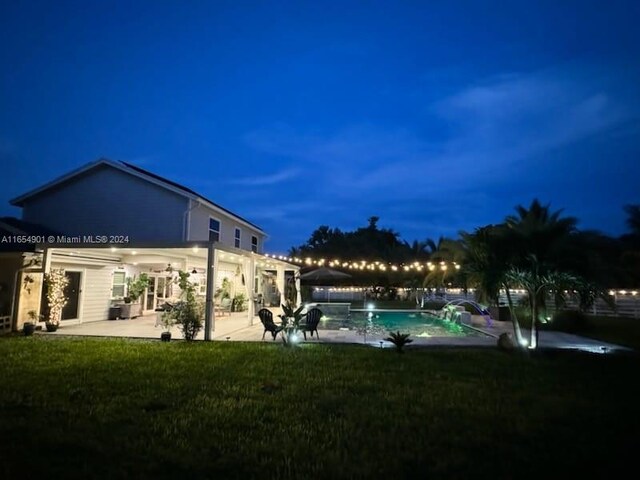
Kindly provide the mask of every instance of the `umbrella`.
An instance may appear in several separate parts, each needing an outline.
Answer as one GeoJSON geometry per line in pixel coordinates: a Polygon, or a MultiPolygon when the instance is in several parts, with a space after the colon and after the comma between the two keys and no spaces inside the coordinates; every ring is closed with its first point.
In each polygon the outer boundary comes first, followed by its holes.
{"type": "Polygon", "coordinates": [[[323,281],[330,281],[347,279],[353,277],[349,274],[345,273],[326,267],[322,267],[300,275],[300,280],[323,281]]]}
{"type": "MultiPolygon", "coordinates": [[[[303,280],[318,282],[332,282],[347,279],[352,277],[352,275],[345,273],[329,268],[325,267],[321,267],[316,269],[300,275],[300,279],[303,280]]],[[[327,290],[327,301],[330,302],[330,294],[327,290]]]]}

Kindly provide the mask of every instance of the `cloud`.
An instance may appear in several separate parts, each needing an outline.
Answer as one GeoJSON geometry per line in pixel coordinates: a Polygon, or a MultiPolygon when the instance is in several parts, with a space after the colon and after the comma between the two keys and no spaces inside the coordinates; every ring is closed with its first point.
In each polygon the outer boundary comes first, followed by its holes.
{"type": "Polygon", "coordinates": [[[431,105],[431,121],[446,125],[448,133],[440,141],[426,149],[410,151],[404,156],[364,173],[356,182],[361,189],[394,188],[400,191],[419,186],[421,181],[427,180],[433,192],[453,192],[471,190],[486,182],[495,184],[514,177],[533,168],[542,156],[550,152],[612,133],[637,117],[637,105],[625,105],[625,99],[617,96],[614,86],[601,79],[594,79],[574,71],[559,70],[524,74],[512,74],[497,76],[479,85],[471,85],[431,105]]]}
{"type": "MultiPolygon", "coordinates": [[[[605,74],[576,65],[563,65],[541,71],[500,74],[461,86],[453,92],[434,101],[433,91],[424,96],[425,104],[415,106],[422,114],[420,125],[351,124],[332,131],[301,131],[283,123],[246,134],[245,140],[252,149],[283,161],[294,162],[303,174],[312,173],[315,187],[305,197],[322,205],[323,210],[331,209],[336,219],[360,218],[365,213],[392,217],[404,230],[424,231],[425,225],[438,225],[443,232],[446,224],[467,228],[499,220],[481,215],[485,207],[496,209],[505,204],[504,215],[517,203],[527,203],[545,183],[545,193],[565,189],[556,183],[570,171],[572,181],[595,188],[597,180],[588,178],[589,172],[580,166],[587,162],[605,165],[610,159],[600,154],[588,154],[589,146],[597,143],[612,148],[637,134],[640,123],[640,99],[623,75],[609,72],[605,74]],[[576,147],[588,153],[586,157],[576,153],[576,147]],[[553,179],[554,170],[565,172],[553,179]],[[410,228],[416,218],[416,228],[410,228]]],[[[420,96],[412,92],[411,96],[419,102],[420,96]]],[[[282,202],[288,198],[284,192],[282,202]]]]}
{"type": "Polygon", "coordinates": [[[409,131],[403,128],[387,129],[369,124],[350,125],[333,133],[307,132],[299,132],[287,125],[280,124],[273,127],[252,132],[244,137],[249,146],[259,151],[281,157],[292,158],[306,163],[339,166],[361,165],[365,167],[379,162],[402,158],[426,147],[425,143],[409,131]]]}
{"type": "Polygon", "coordinates": [[[255,176],[229,180],[227,183],[236,185],[255,186],[272,185],[281,183],[294,178],[300,175],[300,170],[296,168],[291,168],[267,175],[255,176]]]}
{"type": "Polygon", "coordinates": [[[454,190],[473,189],[478,182],[502,180],[530,165],[546,152],[604,134],[631,119],[636,111],[619,98],[612,83],[571,67],[538,72],[502,74],[461,88],[455,93],[429,104],[424,124],[444,133],[437,139],[427,139],[406,126],[392,127],[369,124],[348,125],[334,132],[300,132],[287,125],[281,124],[247,134],[244,139],[255,150],[282,158],[295,160],[328,180],[327,185],[341,195],[345,189],[363,193],[382,188],[393,189],[403,196],[416,196],[412,189],[428,184],[434,194],[454,190]]]}

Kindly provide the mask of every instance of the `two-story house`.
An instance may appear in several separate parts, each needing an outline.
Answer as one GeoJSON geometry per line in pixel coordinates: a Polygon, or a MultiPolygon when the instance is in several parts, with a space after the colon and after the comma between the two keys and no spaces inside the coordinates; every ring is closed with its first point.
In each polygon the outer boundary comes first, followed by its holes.
{"type": "Polygon", "coordinates": [[[266,305],[279,305],[288,280],[294,279],[298,266],[262,255],[266,233],[255,224],[184,186],[128,163],[99,159],[11,200],[11,204],[22,208],[22,221],[31,225],[41,225],[44,229],[62,233],[39,238],[34,252],[26,252],[14,286],[13,327],[19,328],[36,304],[45,304],[42,288],[42,274],[54,268],[63,268],[69,280],[67,305],[63,313],[63,322],[78,323],[108,319],[110,309],[126,295],[127,279],[145,273],[151,282],[140,299],[140,314],[151,313],[162,303],[180,294],[173,281],[178,270],[188,271],[203,298],[207,295],[207,279],[214,279],[209,294],[229,284],[233,296],[243,295],[247,301],[248,321],[253,322],[254,304],[252,300],[258,296],[266,300],[266,305]],[[28,295],[21,287],[27,276],[31,282],[28,295]],[[33,261],[40,254],[41,262],[33,261]]]}

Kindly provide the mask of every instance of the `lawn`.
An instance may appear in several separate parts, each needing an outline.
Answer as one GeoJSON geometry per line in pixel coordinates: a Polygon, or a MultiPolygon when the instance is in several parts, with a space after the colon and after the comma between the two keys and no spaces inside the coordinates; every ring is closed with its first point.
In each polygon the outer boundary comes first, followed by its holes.
{"type": "Polygon", "coordinates": [[[610,316],[588,316],[586,328],[578,333],[581,335],[603,341],[626,346],[640,351],[640,319],[610,316]]]}
{"type": "Polygon", "coordinates": [[[404,354],[364,346],[310,345],[288,350],[278,343],[173,343],[111,339],[71,339],[37,336],[0,338],[0,453],[0,478],[441,478],[527,478],[561,474],[603,476],[634,464],[639,421],[640,366],[637,358],[563,354],[534,357],[514,356],[491,350],[442,350],[414,349],[404,354]]]}

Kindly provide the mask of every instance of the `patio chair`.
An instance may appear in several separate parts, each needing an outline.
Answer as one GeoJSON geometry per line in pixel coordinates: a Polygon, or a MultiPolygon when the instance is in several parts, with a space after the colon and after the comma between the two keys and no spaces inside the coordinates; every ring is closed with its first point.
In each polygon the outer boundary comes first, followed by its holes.
{"type": "Polygon", "coordinates": [[[277,334],[282,331],[283,327],[276,325],[273,319],[273,314],[270,310],[262,308],[264,309],[259,310],[258,315],[264,327],[264,330],[262,340],[264,340],[265,335],[268,331],[272,334],[274,342],[275,341],[277,334]]]}
{"type": "Polygon", "coordinates": [[[317,308],[312,308],[306,315],[305,321],[300,326],[304,336],[305,341],[306,339],[306,333],[309,332],[311,337],[313,337],[313,332],[315,331],[317,339],[319,339],[318,329],[317,329],[319,322],[323,315],[322,311],[317,308]]]}
{"type": "Polygon", "coordinates": [[[231,305],[231,300],[227,298],[223,298],[220,302],[215,304],[214,307],[216,315],[224,316],[225,312],[229,315],[230,315],[231,305]]]}
{"type": "Polygon", "coordinates": [[[230,315],[231,311],[232,300],[229,298],[223,298],[221,301],[220,306],[220,310],[224,315],[225,311],[227,315],[230,315]]]}

